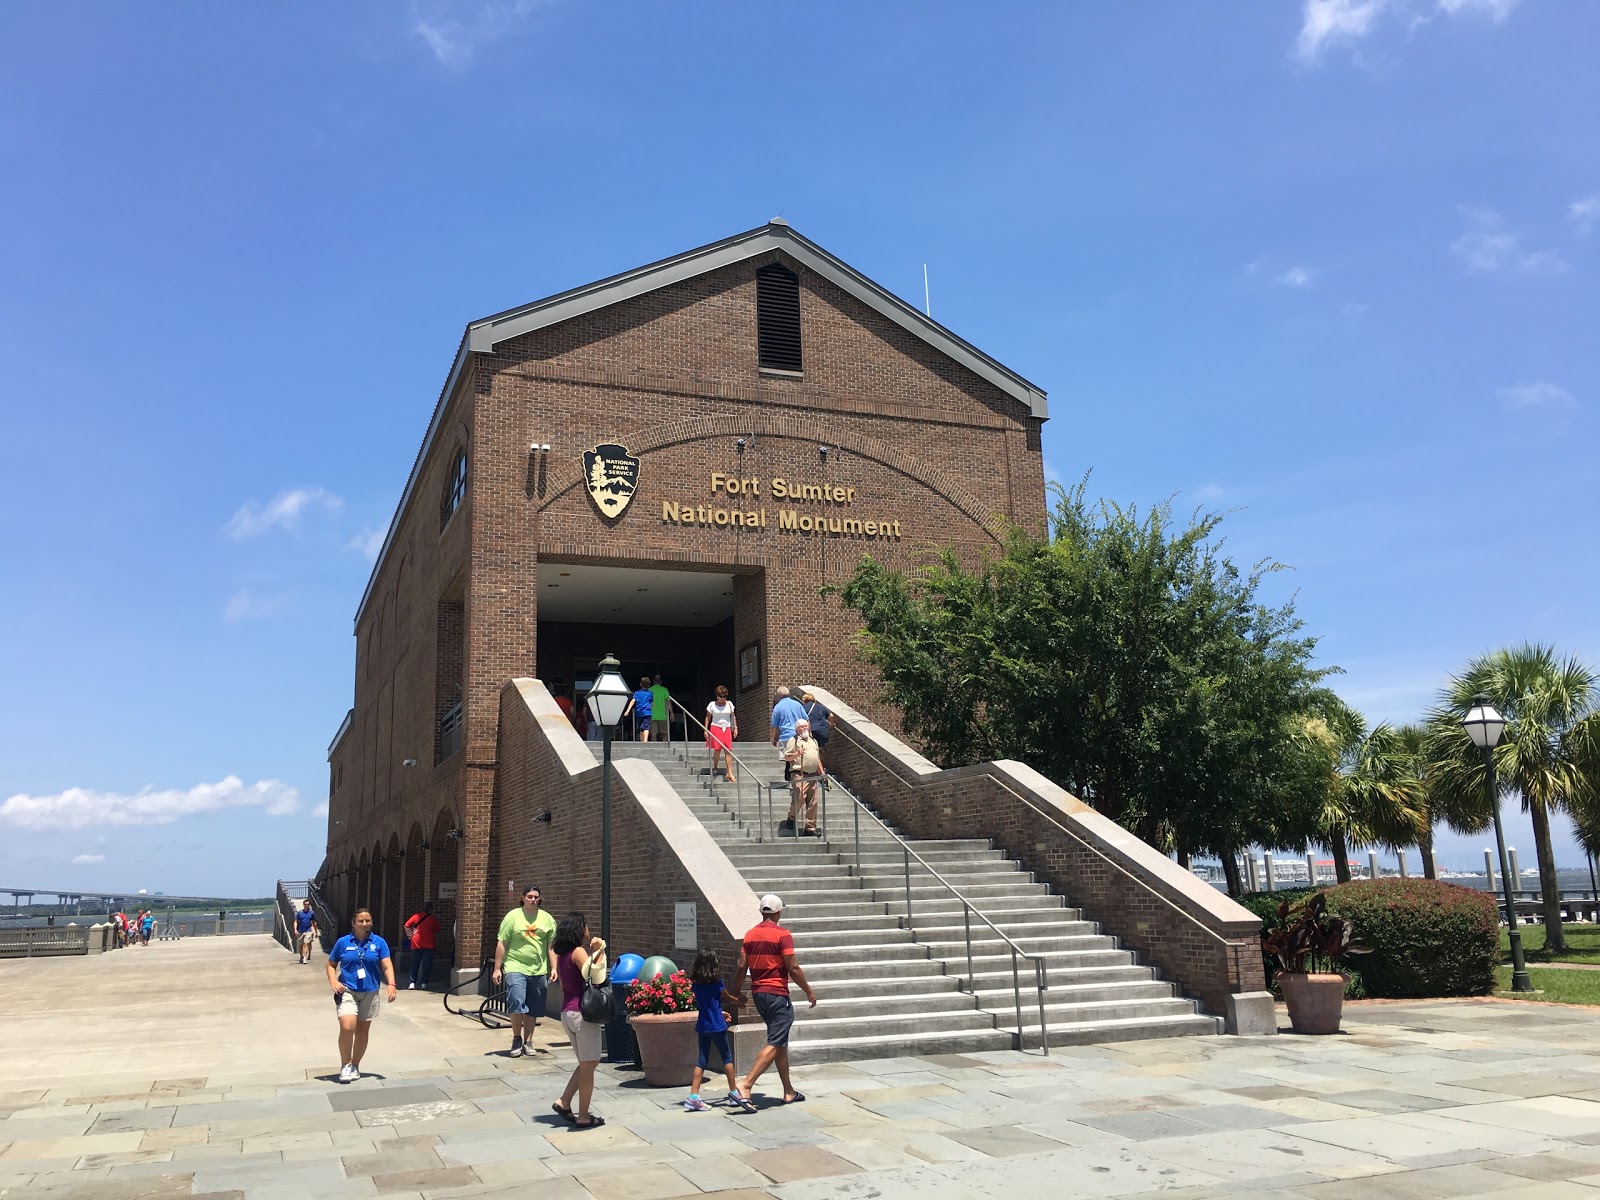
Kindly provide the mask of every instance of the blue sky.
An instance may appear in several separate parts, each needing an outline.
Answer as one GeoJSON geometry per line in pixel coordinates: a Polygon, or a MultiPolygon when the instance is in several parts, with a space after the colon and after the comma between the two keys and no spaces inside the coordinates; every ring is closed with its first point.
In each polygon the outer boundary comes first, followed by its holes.
{"type": "MultiPolygon", "coordinates": [[[[1600,8],[1497,0],[1314,0],[1304,5],[813,5],[778,18],[742,6],[373,0],[341,6],[123,5],[82,20],[50,5],[0,9],[0,577],[0,883],[250,893],[315,869],[322,850],[327,746],[352,698],[353,610],[466,321],[756,226],[775,214],[896,292],[919,301],[927,262],[933,315],[1051,393],[1044,452],[1052,472],[1122,501],[1236,509],[1224,526],[1236,559],[1274,556],[1345,696],[1374,720],[1416,717],[1446,672],[1496,644],[1539,638],[1600,664],[1596,306],[1600,264],[1600,8]]],[[[1445,862],[1479,863],[1483,838],[1445,838],[1445,862]]]]}

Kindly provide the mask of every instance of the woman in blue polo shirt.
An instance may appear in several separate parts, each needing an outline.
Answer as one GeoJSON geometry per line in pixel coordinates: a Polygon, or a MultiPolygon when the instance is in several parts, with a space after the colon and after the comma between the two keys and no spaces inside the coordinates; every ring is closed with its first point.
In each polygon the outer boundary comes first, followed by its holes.
{"type": "Polygon", "coordinates": [[[339,1047],[342,1065],[338,1081],[346,1084],[360,1078],[359,1066],[367,1046],[371,1023],[378,1013],[378,978],[380,971],[386,987],[386,1002],[394,1002],[397,992],[390,949],[385,940],[372,932],[373,919],[370,909],[358,908],[353,917],[352,932],[339,938],[330,951],[326,968],[339,1022],[339,1047]]]}

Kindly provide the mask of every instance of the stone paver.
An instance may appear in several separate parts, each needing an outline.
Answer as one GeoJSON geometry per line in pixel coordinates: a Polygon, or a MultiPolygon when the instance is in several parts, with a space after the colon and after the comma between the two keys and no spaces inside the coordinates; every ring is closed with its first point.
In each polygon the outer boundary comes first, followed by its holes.
{"type": "Polygon", "coordinates": [[[375,1026],[362,1081],[338,1085],[324,979],[263,938],[168,944],[96,958],[14,962],[0,978],[0,1200],[152,1200],[199,1195],[240,1200],[489,1197],[534,1191],[546,1200],[712,1195],[730,1200],[900,1200],[1154,1195],[1188,1199],[1245,1193],[1285,1200],[1479,1197],[1600,1200],[1600,1011],[1489,1001],[1351,1005],[1341,1038],[1201,1038],[1064,1048],[1047,1058],[1004,1051],[807,1066],[796,1048],[796,1080],[810,1100],[784,1107],[770,1078],[756,1114],[682,1111],[683,1089],[649,1089],[630,1068],[602,1067],[594,1107],[609,1123],[577,1133],[548,1111],[572,1064],[558,1026],[541,1024],[532,1058],[506,1058],[509,1035],[445,1013],[436,994],[401,993],[375,1026]],[[198,971],[229,978],[226,1004],[189,986],[198,971]]]}

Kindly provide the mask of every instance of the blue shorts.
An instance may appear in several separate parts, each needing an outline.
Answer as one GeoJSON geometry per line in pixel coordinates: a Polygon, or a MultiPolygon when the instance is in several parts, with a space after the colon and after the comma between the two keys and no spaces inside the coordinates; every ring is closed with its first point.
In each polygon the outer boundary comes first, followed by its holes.
{"type": "Polygon", "coordinates": [[[531,975],[515,972],[505,971],[504,976],[506,995],[506,1010],[509,1015],[532,1015],[536,1018],[546,1014],[548,978],[544,975],[531,975]]]}
{"type": "Polygon", "coordinates": [[[766,1025],[768,1046],[781,1048],[787,1046],[794,1019],[794,1011],[792,1003],[788,996],[761,992],[754,992],[753,997],[757,1011],[766,1025]]]}
{"type": "Polygon", "coordinates": [[[647,714],[640,714],[636,713],[636,732],[641,733],[649,733],[652,721],[652,717],[647,714]]]}
{"type": "Polygon", "coordinates": [[[725,1030],[718,1032],[698,1032],[698,1066],[702,1069],[707,1068],[710,1049],[715,1046],[721,1059],[722,1066],[732,1066],[733,1060],[728,1034],[725,1030]]]}

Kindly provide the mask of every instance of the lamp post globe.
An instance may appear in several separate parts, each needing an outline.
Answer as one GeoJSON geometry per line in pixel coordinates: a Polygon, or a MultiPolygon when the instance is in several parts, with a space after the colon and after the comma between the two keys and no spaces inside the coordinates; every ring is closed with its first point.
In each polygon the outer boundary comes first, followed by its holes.
{"type": "Polygon", "coordinates": [[[620,673],[620,662],[610,653],[601,660],[599,673],[585,698],[591,719],[600,724],[603,746],[602,777],[602,835],[600,936],[609,943],[611,834],[610,805],[612,734],[632,695],[620,673]]]}
{"type": "Polygon", "coordinates": [[[1482,693],[1476,695],[1461,723],[1483,757],[1486,792],[1493,819],[1502,877],[1504,906],[1513,966],[1511,988],[1512,992],[1533,992],[1533,988],[1527,971],[1515,908],[1515,888],[1517,881],[1512,874],[1503,831],[1493,757],[1495,748],[1501,739],[1507,721],[1482,693]]]}

